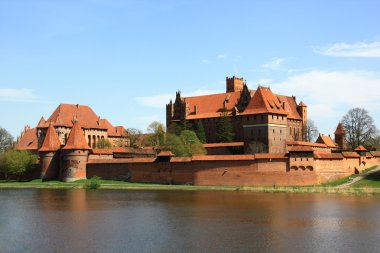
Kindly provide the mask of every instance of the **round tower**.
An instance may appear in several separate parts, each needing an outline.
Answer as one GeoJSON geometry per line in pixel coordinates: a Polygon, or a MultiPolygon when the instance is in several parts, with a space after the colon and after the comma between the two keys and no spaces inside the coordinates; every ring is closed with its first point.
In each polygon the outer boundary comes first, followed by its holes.
{"type": "Polygon", "coordinates": [[[58,179],[60,167],[59,164],[59,151],[61,147],[61,143],[53,125],[50,124],[47,131],[42,145],[39,151],[40,158],[41,174],[41,180],[47,180],[58,179]]]}
{"type": "Polygon", "coordinates": [[[84,133],[77,120],[74,120],[74,124],[72,128],[65,146],[62,150],[62,164],[60,176],[61,180],[65,182],[70,182],[82,179],[86,179],[86,168],[88,156],[90,148],[85,140],[84,133]]]}
{"type": "Polygon", "coordinates": [[[346,132],[341,122],[340,121],[337,127],[335,133],[334,131],[335,137],[335,142],[338,144],[339,148],[339,149],[343,150],[347,148],[346,141],[346,132]]]}

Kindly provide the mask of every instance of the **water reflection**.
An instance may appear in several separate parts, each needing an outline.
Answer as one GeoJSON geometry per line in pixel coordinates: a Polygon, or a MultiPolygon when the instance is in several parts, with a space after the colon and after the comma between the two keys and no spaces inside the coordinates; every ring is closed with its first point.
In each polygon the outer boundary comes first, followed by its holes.
{"type": "Polygon", "coordinates": [[[364,197],[309,194],[262,194],[246,192],[170,191],[129,191],[83,190],[79,189],[67,190],[0,190],[0,252],[254,252],[298,252],[376,252],[379,246],[380,230],[380,197],[364,197]]]}

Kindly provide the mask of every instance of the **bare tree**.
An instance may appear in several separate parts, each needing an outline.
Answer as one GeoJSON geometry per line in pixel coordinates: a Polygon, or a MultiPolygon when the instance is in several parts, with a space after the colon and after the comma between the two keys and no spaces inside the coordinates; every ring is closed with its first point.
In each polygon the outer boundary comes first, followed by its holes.
{"type": "Polygon", "coordinates": [[[346,131],[346,137],[348,146],[354,148],[360,145],[367,145],[372,142],[374,138],[376,138],[378,131],[371,116],[367,113],[369,112],[363,108],[354,108],[349,110],[347,114],[343,117],[342,122],[344,127],[346,131]]]}
{"type": "Polygon", "coordinates": [[[130,145],[132,147],[139,147],[137,146],[141,145],[142,131],[138,129],[134,128],[129,128],[127,129],[130,145]]]}
{"type": "Polygon", "coordinates": [[[11,134],[5,129],[0,127],[0,153],[4,152],[6,150],[11,147],[13,142],[13,138],[11,134]]]}
{"type": "Polygon", "coordinates": [[[315,124],[313,120],[309,119],[307,120],[307,124],[305,127],[304,125],[302,130],[303,134],[303,139],[308,142],[312,142],[316,140],[317,137],[319,132],[318,129],[315,124]]]}

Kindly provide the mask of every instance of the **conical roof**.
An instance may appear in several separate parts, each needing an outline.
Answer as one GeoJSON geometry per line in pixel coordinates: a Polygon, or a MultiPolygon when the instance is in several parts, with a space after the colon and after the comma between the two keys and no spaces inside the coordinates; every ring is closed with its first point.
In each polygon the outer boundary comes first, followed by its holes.
{"type": "Polygon", "coordinates": [[[41,117],[41,118],[37,125],[37,128],[43,128],[45,126],[46,122],[47,121],[43,118],[45,117],[41,117]]]}
{"type": "Polygon", "coordinates": [[[74,120],[74,124],[72,128],[65,146],[63,149],[68,150],[89,150],[91,149],[88,145],[85,139],[84,133],[78,121],[76,120],[74,120]]]}
{"type": "Polygon", "coordinates": [[[337,127],[335,132],[333,133],[336,134],[345,134],[346,132],[341,122],[340,121],[337,127]]]}
{"type": "Polygon", "coordinates": [[[51,124],[50,124],[47,131],[45,138],[41,147],[39,150],[40,151],[46,151],[44,152],[51,151],[56,151],[60,149],[61,147],[61,143],[59,138],[57,134],[53,125],[51,124]]]}

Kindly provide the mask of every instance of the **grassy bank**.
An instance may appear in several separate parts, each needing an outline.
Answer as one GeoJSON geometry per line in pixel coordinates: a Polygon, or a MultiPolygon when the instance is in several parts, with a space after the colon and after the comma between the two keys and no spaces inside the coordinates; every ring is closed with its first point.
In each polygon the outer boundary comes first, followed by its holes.
{"type": "MultiPolygon", "coordinates": [[[[41,180],[35,180],[27,182],[5,181],[0,181],[0,188],[25,188],[70,189],[107,189],[130,190],[186,190],[190,191],[197,190],[244,191],[271,193],[314,193],[337,194],[362,195],[371,195],[380,194],[380,185],[377,187],[364,187],[366,186],[339,189],[329,185],[315,186],[300,186],[278,187],[244,187],[222,186],[202,186],[180,185],[166,185],[142,183],[134,183],[119,181],[95,179],[97,180],[88,179],[90,180],[80,180],[69,183],[65,183],[57,181],[48,181],[44,182],[41,180]]],[[[340,180],[339,182],[344,182],[344,180],[340,180]]],[[[339,183],[335,183],[331,185],[336,185],[339,183]]]]}

